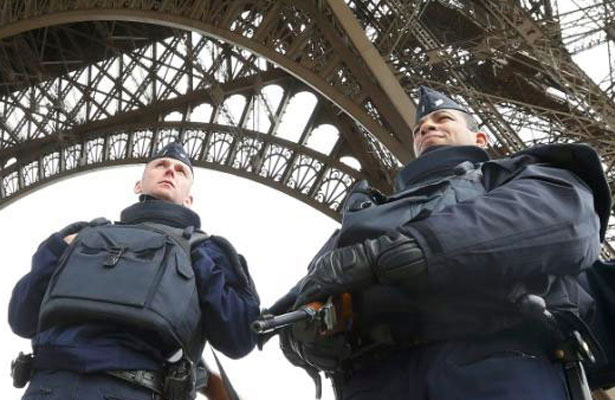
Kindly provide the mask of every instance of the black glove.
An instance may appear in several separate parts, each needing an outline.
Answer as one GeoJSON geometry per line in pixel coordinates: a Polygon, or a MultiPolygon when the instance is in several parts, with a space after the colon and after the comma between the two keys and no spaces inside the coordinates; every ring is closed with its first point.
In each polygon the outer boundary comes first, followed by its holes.
{"type": "Polygon", "coordinates": [[[322,381],[318,369],[306,362],[301,356],[301,346],[292,336],[290,329],[285,328],[280,331],[279,338],[279,345],[284,355],[291,364],[300,368],[304,369],[313,380],[316,387],[316,398],[320,400],[322,391],[322,381]]]}
{"type": "Polygon", "coordinates": [[[369,239],[362,243],[340,248],[324,254],[314,261],[308,274],[301,282],[295,308],[313,301],[322,299],[332,295],[363,290],[373,283],[392,284],[410,282],[418,276],[426,272],[426,265],[423,252],[413,238],[399,233],[390,236],[384,235],[374,239],[369,239]]]}
{"type": "Polygon", "coordinates": [[[351,350],[343,335],[321,336],[309,343],[303,343],[295,338],[291,327],[287,327],[282,329],[279,336],[280,340],[280,347],[285,357],[294,365],[303,369],[311,376],[315,383],[316,387],[316,398],[320,400],[321,394],[321,379],[318,371],[330,372],[330,373],[339,371],[343,361],[350,357],[351,350]]]}

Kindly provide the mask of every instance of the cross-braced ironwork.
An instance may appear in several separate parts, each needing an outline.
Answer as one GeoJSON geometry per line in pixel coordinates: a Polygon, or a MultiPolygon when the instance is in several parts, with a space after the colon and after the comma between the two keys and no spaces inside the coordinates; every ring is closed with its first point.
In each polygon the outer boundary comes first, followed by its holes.
{"type": "Polygon", "coordinates": [[[195,164],[232,173],[262,182],[292,195],[334,217],[349,187],[364,174],[340,162],[340,144],[343,139],[338,132],[329,133],[328,143],[314,142],[322,126],[342,120],[331,105],[310,89],[255,55],[201,35],[182,31],[163,39],[73,70],[65,74],[10,92],[0,105],[4,118],[2,148],[6,151],[0,196],[6,202],[56,178],[110,164],[143,162],[168,141],[178,141],[184,144],[195,164]],[[283,118],[294,106],[294,120],[283,118]],[[297,107],[302,107],[303,122],[297,116],[297,107]],[[304,106],[305,100],[312,100],[312,108],[304,106]]]}
{"type": "Polygon", "coordinates": [[[446,90],[471,109],[491,138],[491,152],[501,156],[538,143],[587,142],[599,149],[611,183],[615,177],[613,40],[614,5],[610,1],[570,0],[467,1],[443,0],[328,0],[316,1],[142,0],[138,1],[88,0],[75,1],[0,0],[0,168],[2,204],[57,177],[111,163],[142,161],[149,153],[134,153],[134,145],[142,139],[137,132],[150,132],[150,153],[167,137],[186,142],[197,136],[200,150],[193,154],[198,165],[221,169],[254,179],[292,194],[334,216],[349,187],[357,179],[366,178],[384,191],[391,190],[393,176],[401,164],[412,158],[410,130],[413,120],[413,105],[420,83],[446,90]],[[577,65],[580,55],[600,51],[603,70],[594,76],[577,65]],[[313,104],[298,127],[290,121],[298,100],[309,98],[313,104]],[[92,146],[101,149],[101,157],[88,154],[92,146]],[[71,151],[80,156],[69,162],[71,151]]]}

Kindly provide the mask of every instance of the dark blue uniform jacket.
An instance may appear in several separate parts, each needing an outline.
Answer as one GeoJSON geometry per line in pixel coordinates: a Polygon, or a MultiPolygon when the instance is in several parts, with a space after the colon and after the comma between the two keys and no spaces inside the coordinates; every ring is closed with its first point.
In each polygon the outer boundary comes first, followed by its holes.
{"type": "MultiPolygon", "coordinates": [[[[53,328],[37,333],[37,324],[40,305],[50,279],[63,252],[68,246],[57,233],[52,235],[39,246],[32,259],[32,269],[17,284],[13,292],[9,308],[9,322],[13,331],[20,336],[33,339],[33,347],[37,356],[36,367],[42,369],[65,369],[80,372],[89,372],[109,370],[160,370],[165,359],[158,345],[141,336],[113,326],[88,324],[53,328]]],[[[196,275],[200,302],[205,322],[205,335],[213,346],[231,358],[239,358],[250,352],[256,344],[255,337],[249,329],[250,322],[257,318],[259,313],[259,301],[250,291],[243,289],[227,257],[220,248],[209,239],[192,251],[193,267],[196,275]]]]}
{"type": "Polygon", "coordinates": [[[482,149],[466,146],[434,149],[406,166],[398,176],[396,193],[388,197],[374,194],[360,184],[348,198],[341,229],[320,252],[397,231],[408,234],[416,239],[425,254],[428,274],[413,285],[374,285],[353,297],[360,316],[359,326],[382,339],[398,343],[407,340],[440,340],[497,332],[523,322],[512,313],[516,292],[530,292],[546,297],[550,306],[569,309],[583,317],[591,312],[592,300],[574,280],[574,276],[594,263],[598,256],[610,205],[608,191],[596,153],[586,145],[551,146],[499,160],[490,160],[482,149]],[[445,189],[453,178],[454,190],[445,189]]]}

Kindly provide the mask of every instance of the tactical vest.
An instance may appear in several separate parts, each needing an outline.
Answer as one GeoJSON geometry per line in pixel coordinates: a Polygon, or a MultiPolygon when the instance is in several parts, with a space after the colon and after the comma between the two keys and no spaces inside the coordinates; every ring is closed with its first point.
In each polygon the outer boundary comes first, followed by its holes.
{"type": "Polygon", "coordinates": [[[346,204],[338,240],[338,247],[360,242],[369,238],[375,238],[411,221],[416,221],[426,218],[432,213],[454,204],[471,199],[486,193],[481,181],[482,174],[479,165],[466,161],[453,168],[450,174],[412,185],[390,196],[385,197],[369,188],[364,181],[358,184],[349,195],[346,204]]]}
{"type": "MultiPolygon", "coordinates": [[[[572,296],[577,302],[566,302],[566,292],[578,286],[574,277],[563,277],[550,282],[494,282],[488,285],[477,285],[468,290],[462,282],[457,287],[437,288],[427,286],[409,288],[398,286],[374,285],[363,292],[355,295],[356,307],[359,311],[362,333],[379,341],[397,344],[406,340],[431,341],[494,333],[528,321],[515,308],[514,301],[521,293],[528,293],[528,285],[532,285],[532,293],[546,293],[546,301],[551,310],[559,308],[576,309],[580,316],[585,317],[591,309],[592,301],[572,296]]],[[[492,185],[500,179],[494,171],[514,171],[517,158],[513,157],[491,161],[485,156],[481,161],[480,151],[455,147],[430,155],[427,159],[419,158],[400,172],[400,177],[409,172],[415,174],[411,180],[398,179],[397,193],[387,197],[369,188],[366,183],[359,183],[347,198],[342,225],[336,239],[332,242],[334,247],[345,246],[394,231],[404,224],[426,218],[433,213],[460,202],[468,201],[487,192],[486,185],[492,185]],[[415,175],[416,163],[439,157],[439,161],[415,175]],[[492,171],[488,180],[482,173],[487,167],[492,171]],[[451,163],[451,159],[461,160],[463,158],[472,162],[451,163]]],[[[601,220],[601,239],[603,239],[610,208],[608,188],[595,151],[584,145],[553,145],[529,149],[519,154],[532,156],[536,162],[544,162],[573,172],[589,186],[594,194],[595,209],[601,220]]]]}
{"type": "MultiPolygon", "coordinates": [[[[129,329],[148,338],[155,338],[154,343],[161,348],[173,352],[180,348],[191,358],[199,357],[205,342],[202,317],[196,283],[190,255],[191,248],[208,236],[191,225],[160,223],[165,218],[147,217],[150,205],[167,210],[176,206],[161,202],[144,202],[133,206],[140,218],[132,218],[130,222],[110,223],[86,227],[78,235],[63,254],[52,277],[41,306],[39,317],[39,331],[58,325],[92,323],[101,323],[115,325],[122,329],[129,329]]],[[[185,210],[175,209],[185,214],[185,210]]]]}
{"type": "MultiPolygon", "coordinates": [[[[443,289],[420,287],[409,288],[398,286],[375,285],[354,296],[354,302],[359,314],[357,324],[362,335],[381,343],[398,345],[417,340],[422,341],[445,340],[454,338],[499,331],[522,322],[521,316],[501,312],[511,306],[508,294],[515,290],[514,285],[498,286],[494,285],[487,288],[473,288],[471,294],[449,288],[443,289]]],[[[408,184],[398,184],[398,192],[390,196],[384,196],[369,188],[366,183],[359,183],[348,197],[336,246],[345,246],[382,235],[395,230],[403,224],[428,218],[431,214],[458,203],[471,200],[486,193],[482,180],[482,165],[487,160],[486,155],[484,161],[472,162],[467,160],[438,173],[436,178],[432,177],[408,184]]]]}

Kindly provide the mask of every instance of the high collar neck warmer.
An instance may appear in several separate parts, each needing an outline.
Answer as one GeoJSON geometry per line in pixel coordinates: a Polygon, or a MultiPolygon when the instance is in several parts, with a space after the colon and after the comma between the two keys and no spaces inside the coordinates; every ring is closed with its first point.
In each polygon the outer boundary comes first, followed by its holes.
{"type": "Polygon", "coordinates": [[[400,192],[410,186],[426,179],[439,177],[451,174],[454,168],[460,164],[467,161],[474,163],[481,163],[489,160],[489,157],[485,150],[475,146],[436,146],[429,149],[418,158],[412,161],[400,170],[396,178],[395,185],[395,191],[400,192]]]}
{"type": "Polygon", "coordinates": [[[125,223],[134,224],[145,222],[150,222],[163,224],[179,228],[186,228],[191,226],[198,230],[200,227],[200,217],[195,212],[184,206],[169,202],[156,199],[150,196],[142,195],[139,202],[128,207],[121,212],[120,220],[125,223]]]}

